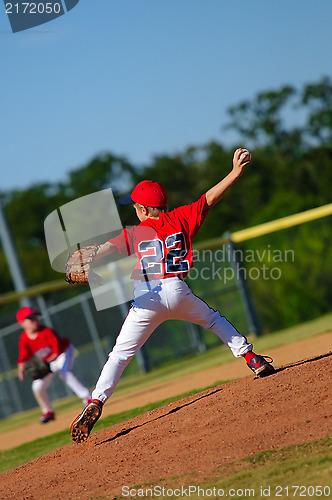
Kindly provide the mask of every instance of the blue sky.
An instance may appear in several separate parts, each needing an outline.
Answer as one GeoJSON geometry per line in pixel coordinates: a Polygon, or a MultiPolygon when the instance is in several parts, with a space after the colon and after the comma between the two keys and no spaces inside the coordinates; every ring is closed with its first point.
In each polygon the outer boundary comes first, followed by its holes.
{"type": "Polygon", "coordinates": [[[332,3],[325,0],[280,1],[211,0],[81,0],[75,8],[60,18],[37,28],[13,34],[2,3],[0,7],[0,59],[1,63],[0,96],[0,123],[1,141],[0,156],[2,179],[0,190],[23,188],[42,182],[57,182],[65,179],[68,172],[83,165],[95,155],[106,151],[125,156],[136,165],[150,162],[154,155],[177,152],[192,144],[198,145],[214,139],[229,145],[234,138],[220,129],[227,120],[226,109],[244,99],[253,97],[257,92],[289,84],[299,87],[331,73],[331,36],[332,3]]]}

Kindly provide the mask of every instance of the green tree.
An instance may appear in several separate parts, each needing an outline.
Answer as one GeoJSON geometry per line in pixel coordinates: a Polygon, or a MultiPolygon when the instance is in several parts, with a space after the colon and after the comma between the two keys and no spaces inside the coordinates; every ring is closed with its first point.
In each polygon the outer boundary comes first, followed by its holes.
{"type": "Polygon", "coordinates": [[[85,166],[76,169],[69,172],[68,177],[64,182],[59,184],[57,191],[57,201],[62,198],[63,202],[72,200],[85,195],[111,187],[114,194],[117,195],[130,183],[135,171],[134,167],[124,158],[115,156],[109,153],[105,153],[94,158],[85,166]]]}
{"type": "Polygon", "coordinates": [[[288,152],[290,147],[297,149],[301,144],[301,131],[299,128],[287,129],[286,122],[283,116],[283,113],[286,107],[291,104],[291,100],[297,93],[295,89],[291,86],[283,86],[281,89],[268,91],[257,94],[254,99],[243,101],[236,105],[228,108],[228,112],[232,120],[225,127],[225,129],[233,129],[237,131],[242,139],[248,140],[251,145],[254,149],[263,147],[267,147],[276,151],[288,152]]]}
{"type": "MultiPolygon", "coordinates": [[[[5,211],[26,279],[28,285],[36,284],[45,281],[59,278],[59,274],[52,270],[47,254],[44,233],[44,220],[51,212],[68,202],[91,193],[110,187],[116,196],[132,183],[134,169],[132,165],[124,159],[110,154],[104,154],[96,157],[86,165],[70,172],[66,180],[58,184],[43,183],[34,185],[24,190],[3,193],[2,197],[5,205],[5,211]]],[[[4,255],[0,252],[0,264],[3,269],[0,280],[0,289],[2,293],[12,290],[13,287],[4,255]]]]}
{"type": "Polygon", "coordinates": [[[323,77],[318,83],[308,84],[304,86],[301,95],[301,105],[307,109],[308,115],[306,131],[309,144],[313,144],[319,147],[332,147],[332,80],[328,77],[323,77]]]}

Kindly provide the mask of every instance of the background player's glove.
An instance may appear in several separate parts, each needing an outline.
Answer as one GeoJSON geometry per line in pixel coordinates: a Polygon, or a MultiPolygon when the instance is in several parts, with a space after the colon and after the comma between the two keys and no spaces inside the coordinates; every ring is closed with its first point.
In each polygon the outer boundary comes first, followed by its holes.
{"type": "Polygon", "coordinates": [[[33,357],[33,358],[24,363],[24,373],[26,374],[33,380],[44,378],[47,374],[51,373],[50,365],[48,362],[44,361],[37,357],[33,357]]]}
{"type": "Polygon", "coordinates": [[[95,273],[90,267],[99,248],[99,245],[92,245],[83,247],[75,251],[70,255],[68,256],[65,267],[66,276],[65,281],[71,284],[76,283],[86,283],[91,282],[99,284],[102,284],[102,280],[100,276],[95,273]]]}

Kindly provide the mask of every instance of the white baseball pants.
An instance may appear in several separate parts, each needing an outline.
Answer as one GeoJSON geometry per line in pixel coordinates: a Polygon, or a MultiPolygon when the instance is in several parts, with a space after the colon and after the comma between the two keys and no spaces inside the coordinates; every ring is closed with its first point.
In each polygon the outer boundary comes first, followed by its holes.
{"type": "Polygon", "coordinates": [[[50,363],[51,372],[43,378],[32,381],[32,390],[37,401],[41,409],[43,414],[49,411],[53,411],[53,407],[47,393],[47,389],[56,373],[58,373],[60,378],[64,381],[75,394],[82,399],[84,403],[91,397],[89,389],[73,374],[72,369],[74,358],[74,347],[70,344],[66,350],[50,363]]]}
{"type": "Polygon", "coordinates": [[[116,343],[105,364],[92,394],[92,399],[98,399],[104,402],[111,396],[118,382],[123,371],[133,357],[146,341],[159,324],[169,319],[189,321],[215,333],[231,350],[235,357],[241,357],[252,350],[252,346],[219,312],[212,309],[202,300],[193,294],[193,293],[185,282],[176,277],[172,277],[161,280],[153,280],[147,283],[143,282],[135,282],[134,300],[117,338],[116,343]]]}

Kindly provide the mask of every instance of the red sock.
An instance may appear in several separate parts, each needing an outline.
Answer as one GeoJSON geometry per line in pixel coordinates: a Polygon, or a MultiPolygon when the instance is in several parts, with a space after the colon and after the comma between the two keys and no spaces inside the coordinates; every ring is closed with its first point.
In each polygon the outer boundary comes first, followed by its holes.
{"type": "Polygon", "coordinates": [[[255,357],[256,354],[252,351],[250,351],[246,353],[244,357],[247,363],[249,363],[253,357],[255,357]]]}

